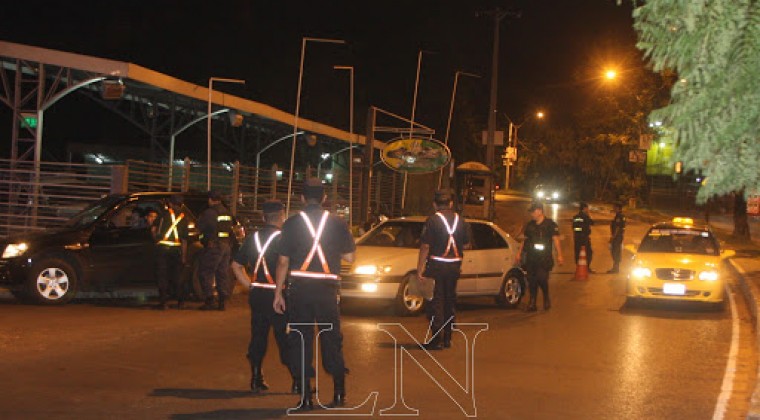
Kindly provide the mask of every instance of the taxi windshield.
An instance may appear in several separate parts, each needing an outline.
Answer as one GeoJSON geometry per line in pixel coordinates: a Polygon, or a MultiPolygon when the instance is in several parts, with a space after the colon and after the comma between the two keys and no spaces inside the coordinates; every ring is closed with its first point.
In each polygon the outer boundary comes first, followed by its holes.
{"type": "Polygon", "coordinates": [[[370,232],[357,243],[357,245],[387,247],[410,248],[419,248],[420,244],[419,240],[423,226],[422,222],[387,222],[380,225],[370,232]]]}
{"type": "Polygon", "coordinates": [[[674,228],[651,229],[644,238],[638,250],[641,253],[683,253],[705,255],[719,255],[719,248],[713,236],[707,231],[701,230],[674,228]]]}

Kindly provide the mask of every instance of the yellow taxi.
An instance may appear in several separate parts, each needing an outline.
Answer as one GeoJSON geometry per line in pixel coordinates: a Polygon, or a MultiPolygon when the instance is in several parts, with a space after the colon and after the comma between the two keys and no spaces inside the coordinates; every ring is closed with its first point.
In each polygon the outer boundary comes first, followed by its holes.
{"type": "Polygon", "coordinates": [[[695,301],[709,303],[718,307],[722,306],[725,296],[725,278],[722,268],[722,260],[736,254],[734,250],[722,250],[708,225],[695,225],[691,218],[676,217],[672,221],[657,223],[651,226],[638,248],[629,244],[625,248],[634,254],[627,280],[627,301],[650,299],[695,301]]]}

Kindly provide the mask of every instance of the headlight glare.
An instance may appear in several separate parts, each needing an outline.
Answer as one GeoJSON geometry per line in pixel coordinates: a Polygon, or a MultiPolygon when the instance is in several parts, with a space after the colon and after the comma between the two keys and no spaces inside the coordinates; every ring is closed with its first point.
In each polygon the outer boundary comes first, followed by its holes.
{"type": "Polygon", "coordinates": [[[2,255],[2,258],[12,258],[17,257],[22,255],[26,252],[28,248],[28,244],[24,243],[17,243],[13,244],[8,244],[5,249],[2,255]]]}
{"type": "Polygon", "coordinates": [[[719,278],[719,274],[717,271],[713,270],[709,270],[707,271],[703,271],[699,273],[699,278],[700,280],[709,281],[717,281],[719,278]]]}
{"type": "Polygon", "coordinates": [[[354,270],[354,274],[361,275],[379,275],[384,274],[390,272],[392,267],[389,265],[358,265],[354,270]]]}
{"type": "Polygon", "coordinates": [[[544,193],[543,191],[539,191],[538,190],[537,195],[539,198],[543,198],[544,197],[544,193]]]}
{"type": "Polygon", "coordinates": [[[553,199],[558,199],[559,197],[559,193],[557,192],[553,192],[552,195],[553,199]]]}
{"type": "Polygon", "coordinates": [[[652,273],[650,269],[645,267],[634,267],[631,272],[631,276],[635,278],[644,278],[651,277],[652,273]]]}

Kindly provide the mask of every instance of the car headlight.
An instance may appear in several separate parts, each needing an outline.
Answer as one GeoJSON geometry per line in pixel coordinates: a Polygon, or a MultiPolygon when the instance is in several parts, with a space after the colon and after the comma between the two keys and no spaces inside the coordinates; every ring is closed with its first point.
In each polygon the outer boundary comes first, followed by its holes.
{"type": "Polygon", "coordinates": [[[552,198],[554,199],[558,199],[559,197],[559,193],[557,192],[553,192],[552,194],[552,198]]]}
{"type": "Polygon", "coordinates": [[[631,276],[634,278],[639,278],[639,279],[651,277],[652,273],[650,269],[645,267],[634,267],[631,272],[631,276]]]}
{"type": "Polygon", "coordinates": [[[21,242],[23,243],[8,244],[5,248],[2,257],[4,259],[17,257],[22,255],[26,252],[28,248],[28,244],[21,242]]]}
{"type": "Polygon", "coordinates": [[[544,193],[543,191],[538,191],[537,193],[537,197],[539,198],[543,198],[545,194],[544,193]]]}
{"type": "Polygon", "coordinates": [[[391,266],[389,265],[379,266],[381,265],[358,265],[354,270],[354,274],[363,275],[371,275],[382,274],[387,273],[391,271],[391,266]]]}
{"type": "Polygon", "coordinates": [[[706,270],[708,271],[704,271],[700,272],[698,277],[700,280],[709,281],[717,281],[719,278],[719,273],[715,270],[706,270]]]}

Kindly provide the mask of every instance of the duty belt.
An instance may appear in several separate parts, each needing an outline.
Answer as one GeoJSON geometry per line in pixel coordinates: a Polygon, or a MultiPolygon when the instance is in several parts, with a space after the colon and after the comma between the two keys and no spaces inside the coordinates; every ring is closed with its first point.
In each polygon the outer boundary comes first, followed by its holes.
{"type": "Polygon", "coordinates": [[[462,260],[455,242],[453,234],[456,230],[459,220],[458,214],[455,214],[454,224],[450,226],[442,213],[438,212],[436,214],[443,222],[449,237],[448,238],[447,246],[442,256],[430,256],[432,260],[443,262],[458,262],[462,260]],[[449,257],[448,255],[450,251],[454,251],[454,257],[449,257]]]}
{"type": "Polygon", "coordinates": [[[289,275],[296,277],[337,280],[339,280],[339,276],[330,272],[329,266],[323,252],[320,242],[321,238],[329,213],[328,211],[324,211],[316,231],[307,215],[302,211],[300,213],[311,235],[314,240],[311,249],[299,270],[292,270],[289,275]],[[323,272],[307,271],[315,254],[317,254],[320,260],[322,266],[323,272]]]}
{"type": "Polygon", "coordinates": [[[253,273],[251,287],[256,287],[274,289],[276,285],[269,271],[265,256],[267,250],[274,238],[281,234],[280,230],[273,232],[268,238],[262,248],[258,230],[254,235],[254,240],[258,254],[258,256],[253,273]],[[267,283],[257,282],[258,276],[258,270],[262,266],[267,283]]]}

